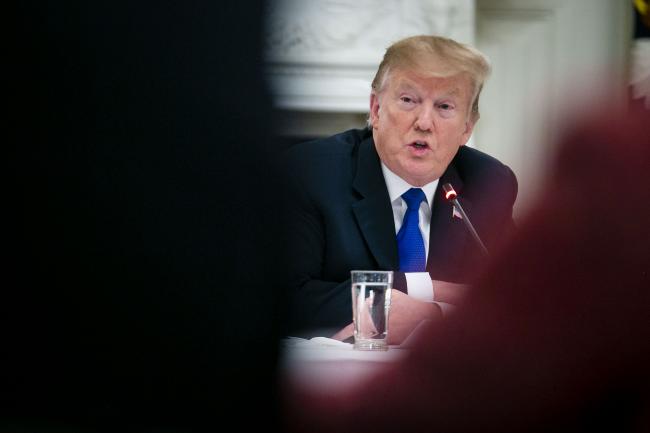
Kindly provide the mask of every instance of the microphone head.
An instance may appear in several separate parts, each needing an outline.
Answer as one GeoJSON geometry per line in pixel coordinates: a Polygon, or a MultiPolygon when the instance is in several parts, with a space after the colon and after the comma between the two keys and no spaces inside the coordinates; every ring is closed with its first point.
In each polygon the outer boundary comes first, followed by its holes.
{"type": "Polygon", "coordinates": [[[457,196],[457,194],[453,187],[450,183],[442,184],[442,188],[445,194],[445,199],[450,200],[454,200],[457,196]]]}

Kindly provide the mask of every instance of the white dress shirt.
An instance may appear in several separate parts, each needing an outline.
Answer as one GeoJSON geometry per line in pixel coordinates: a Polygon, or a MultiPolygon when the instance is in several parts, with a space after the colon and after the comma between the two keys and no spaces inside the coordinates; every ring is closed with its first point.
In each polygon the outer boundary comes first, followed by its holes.
{"type": "MultiPolygon", "coordinates": [[[[401,195],[411,188],[416,188],[404,180],[394,173],[382,162],[382,170],[392,206],[396,236],[400,229],[408,206],[401,195]]],[[[440,306],[443,316],[452,312],[455,308],[453,305],[442,302],[435,302],[434,288],[429,272],[412,272],[410,273],[405,273],[408,295],[420,300],[428,302],[434,302],[440,306]]],[[[430,227],[434,195],[439,181],[438,179],[421,187],[427,199],[420,204],[419,215],[419,227],[424,242],[426,257],[428,260],[430,227]]]]}
{"type": "MultiPolygon", "coordinates": [[[[401,195],[412,188],[418,188],[411,185],[394,173],[382,162],[382,170],[392,206],[396,235],[401,227],[405,213],[407,209],[407,205],[401,195]]],[[[439,180],[437,179],[421,187],[427,200],[421,202],[419,212],[419,227],[424,243],[426,256],[428,259],[430,225],[433,201],[434,196],[439,180]]],[[[421,300],[430,302],[434,300],[433,286],[431,278],[428,272],[413,272],[409,273],[405,273],[408,294],[413,297],[421,300]]]]}

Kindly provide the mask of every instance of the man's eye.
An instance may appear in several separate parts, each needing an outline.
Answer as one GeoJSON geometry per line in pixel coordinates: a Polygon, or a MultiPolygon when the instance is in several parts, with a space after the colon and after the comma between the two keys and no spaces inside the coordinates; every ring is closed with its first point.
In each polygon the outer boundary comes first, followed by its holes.
{"type": "Polygon", "coordinates": [[[407,103],[411,103],[415,101],[411,98],[406,96],[402,96],[400,99],[401,101],[407,103]]]}
{"type": "Polygon", "coordinates": [[[439,107],[444,110],[449,110],[453,109],[453,107],[452,105],[447,103],[442,103],[444,104],[440,104],[439,107]]]}

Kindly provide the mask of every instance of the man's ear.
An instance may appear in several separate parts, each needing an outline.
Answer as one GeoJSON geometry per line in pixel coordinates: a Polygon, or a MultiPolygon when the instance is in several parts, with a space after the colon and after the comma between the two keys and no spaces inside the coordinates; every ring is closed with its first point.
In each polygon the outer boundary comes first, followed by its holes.
{"type": "Polygon", "coordinates": [[[373,91],[370,96],[370,119],[374,129],[377,127],[379,118],[379,96],[373,91]]]}
{"type": "Polygon", "coordinates": [[[470,116],[465,123],[465,129],[461,137],[461,142],[462,142],[461,146],[466,144],[468,141],[473,131],[475,125],[478,119],[478,115],[474,116],[470,115],[470,116]]]}

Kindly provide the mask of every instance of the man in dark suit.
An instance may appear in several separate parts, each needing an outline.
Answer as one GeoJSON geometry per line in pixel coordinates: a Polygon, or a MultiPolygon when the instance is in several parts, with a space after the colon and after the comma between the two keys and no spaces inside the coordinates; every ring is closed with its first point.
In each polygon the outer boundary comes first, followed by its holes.
{"type": "Polygon", "coordinates": [[[293,388],[287,395],[288,417],[294,432],[357,432],[362,425],[364,431],[381,432],[548,432],[650,432],[650,290],[650,230],[650,138],[648,134],[648,111],[624,112],[607,98],[595,107],[608,107],[595,116],[589,114],[584,121],[571,117],[571,130],[560,144],[542,193],[518,227],[517,235],[496,255],[457,314],[437,326],[425,326],[415,339],[410,356],[378,372],[363,382],[334,394],[328,389],[293,388]]]}
{"type": "MultiPolygon", "coordinates": [[[[330,335],[349,324],[352,314],[349,277],[351,269],[396,270],[390,317],[391,341],[400,342],[421,320],[439,318],[454,301],[454,289],[437,281],[467,283],[482,259],[482,252],[444,198],[442,184],[451,183],[459,194],[461,203],[489,249],[496,249],[498,237],[513,228],[512,210],[517,190],[516,180],[511,170],[493,158],[477,150],[464,147],[478,119],[478,96],[490,69],[486,59],[474,49],[449,39],[431,36],[417,36],[402,40],[389,47],[373,81],[370,102],[369,129],[348,131],[329,138],[295,146],[290,152],[292,192],[288,198],[291,210],[289,261],[293,296],[291,333],[301,335],[330,335]]],[[[351,335],[351,327],[347,326],[336,338],[351,335]]]]}

